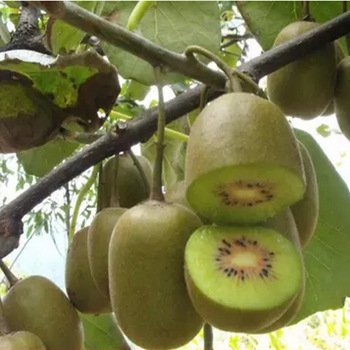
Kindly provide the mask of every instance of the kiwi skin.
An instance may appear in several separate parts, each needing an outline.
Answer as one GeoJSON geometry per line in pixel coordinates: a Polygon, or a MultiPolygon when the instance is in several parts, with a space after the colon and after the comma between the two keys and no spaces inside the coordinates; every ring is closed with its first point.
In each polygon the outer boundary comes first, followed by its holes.
{"type": "MultiPolygon", "coordinates": [[[[228,93],[211,102],[200,114],[192,126],[187,148],[185,173],[186,197],[191,206],[198,215],[218,224],[247,223],[257,223],[265,220],[301,199],[305,190],[305,182],[301,159],[296,140],[293,132],[287,120],[278,107],[269,101],[248,93],[228,93]],[[293,189],[283,194],[283,200],[281,193],[275,193],[274,207],[264,211],[257,205],[249,208],[240,206],[234,207],[214,201],[204,203],[204,197],[214,197],[213,192],[227,183],[217,183],[217,188],[200,185],[211,176],[215,180],[217,174],[231,168],[253,170],[254,182],[259,181],[256,174],[261,170],[277,169],[284,174],[290,176],[289,187],[293,180],[293,189]]],[[[277,181],[281,187],[285,188],[286,183],[285,175],[277,181]]]]}
{"type": "Polygon", "coordinates": [[[303,263],[303,276],[302,285],[300,290],[298,294],[291,304],[287,309],[282,315],[282,316],[275,321],[258,330],[253,333],[266,333],[271,332],[288,325],[291,323],[301,307],[304,299],[305,291],[306,278],[305,273],[304,261],[302,251],[299,232],[291,210],[288,209],[281,213],[280,213],[273,218],[267,221],[265,224],[268,227],[273,227],[284,236],[288,238],[296,247],[300,255],[301,260],[303,263]]]}
{"type": "Polygon", "coordinates": [[[42,340],[47,350],[81,350],[83,346],[83,339],[82,326],[77,312],[65,295],[58,287],[45,277],[39,276],[31,276],[17,282],[8,292],[3,300],[4,315],[8,323],[10,330],[15,331],[25,330],[36,334],[42,340]]]}
{"type": "Polygon", "coordinates": [[[67,254],[65,272],[66,289],[70,300],[75,307],[81,312],[94,314],[111,312],[111,307],[109,299],[98,290],[92,278],[88,258],[87,244],[88,236],[88,226],[75,233],[67,254]]]}
{"type": "Polygon", "coordinates": [[[305,194],[303,198],[291,207],[292,212],[298,229],[301,246],[305,247],[311,239],[316,229],[318,220],[319,206],[319,200],[317,179],[316,174],[310,154],[304,145],[299,141],[299,146],[303,161],[307,185],[305,194]]]}
{"type": "Polygon", "coordinates": [[[126,210],[125,208],[104,208],[94,217],[88,230],[88,239],[87,243],[88,255],[88,260],[92,277],[96,287],[104,296],[109,297],[108,263],[108,249],[111,236],[115,225],[119,218],[126,210]]]}
{"type": "Polygon", "coordinates": [[[13,333],[9,334],[0,337],[0,350],[46,350],[46,349],[40,338],[34,334],[30,332],[24,331],[20,331],[13,333]]]}
{"type": "Polygon", "coordinates": [[[186,289],[183,270],[185,245],[192,232],[201,225],[199,218],[190,210],[181,205],[155,201],[147,201],[128,210],[119,219],[114,229],[109,246],[109,274],[111,303],[119,326],[128,338],[136,344],[144,348],[156,350],[170,349],[179,347],[190,341],[201,329],[203,322],[193,308],[186,289]]]}
{"type": "Polygon", "coordinates": [[[337,79],[335,91],[335,99],[334,97],[335,105],[335,111],[337,120],[341,131],[346,138],[350,140],[350,102],[349,98],[350,92],[350,57],[348,56],[341,61],[337,68],[337,79]]]}
{"type": "MultiPolygon", "coordinates": [[[[330,43],[303,58],[289,64],[269,75],[267,79],[267,91],[269,99],[278,105],[286,115],[297,116],[306,119],[310,119],[319,116],[325,109],[332,99],[334,91],[336,72],[336,56],[334,43],[330,43]]],[[[274,43],[274,47],[297,37],[306,32],[319,27],[315,22],[300,21],[294,22],[285,27],[277,36],[274,43]]]]}

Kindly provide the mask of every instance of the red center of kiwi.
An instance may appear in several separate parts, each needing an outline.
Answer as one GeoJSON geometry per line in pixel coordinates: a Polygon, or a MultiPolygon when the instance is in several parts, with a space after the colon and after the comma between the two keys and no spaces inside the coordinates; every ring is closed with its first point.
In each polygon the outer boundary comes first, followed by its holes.
{"type": "Polygon", "coordinates": [[[219,270],[223,272],[227,277],[232,277],[238,280],[244,281],[244,280],[252,278],[259,278],[263,279],[268,278],[274,278],[272,267],[272,263],[274,258],[274,253],[260,246],[256,240],[247,239],[246,237],[242,236],[243,237],[230,241],[222,238],[222,240],[215,257],[219,270]]]}
{"type": "Polygon", "coordinates": [[[222,185],[218,188],[217,193],[222,199],[225,204],[231,206],[238,206],[251,207],[269,201],[274,197],[273,192],[273,188],[272,184],[265,183],[259,182],[249,182],[240,180],[234,182],[222,185]]]}

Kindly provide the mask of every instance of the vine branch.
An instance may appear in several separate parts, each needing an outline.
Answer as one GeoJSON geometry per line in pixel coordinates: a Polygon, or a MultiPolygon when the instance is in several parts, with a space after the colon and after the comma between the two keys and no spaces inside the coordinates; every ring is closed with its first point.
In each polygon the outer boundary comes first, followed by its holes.
{"type": "MultiPolygon", "coordinates": [[[[157,109],[150,109],[143,116],[121,124],[118,133],[111,132],[86,147],[60,165],[12,201],[0,209],[0,258],[5,256],[18,246],[19,237],[23,230],[22,217],[57,189],[95,164],[114,154],[128,150],[132,146],[140,142],[144,142],[153,135],[157,128],[157,109]]],[[[297,38],[270,50],[237,68],[239,71],[247,74],[257,81],[264,76],[297,59],[301,58],[319,47],[344,35],[350,31],[350,12],[346,12],[315,29],[297,38]]],[[[141,48],[132,40],[133,44],[128,42],[129,37],[135,35],[130,32],[123,38],[118,38],[118,30],[114,31],[114,25],[108,23],[108,31],[104,33],[104,26],[100,26],[101,20],[105,26],[104,20],[84,10],[79,8],[79,20],[75,21],[77,14],[71,16],[72,11],[79,7],[69,2],[47,2],[46,8],[51,6],[59,18],[79,28],[97,36],[105,40],[106,36],[116,44],[122,39],[125,48],[135,45],[132,51],[141,57],[140,51],[145,45],[145,39],[138,37],[139,43],[144,44],[141,48]],[[93,22],[87,26],[90,17],[93,16],[93,22]],[[57,10],[57,6],[66,9],[62,11],[57,10]],[[85,23],[81,27],[80,23],[85,23]]],[[[166,124],[197,108],[200,102],[201,85],[178,96],[164,105],[166,124]]],[[[157,61],[160,57],[165,66],[176,70],[176,65],[172,64],[174,57],[181,57],[181,63],[188,59],[184,55],[174,54],[153,44],[143,56],[154,55],[154,50],[158,53],[152,57],[152,62],[157,61]],[[163,55],[164,51],[168,54],[163,55]],[[172,60],[168,60],[170,56],[172,60]]],[[[223,74],[207,69],[210,73],[205,80],[211,85],[224,87],[225,79],[223,74]]],[[[207,101],[210,101],[224,93],[224,90],[211,87],[208,91],[207,101]]],[[[178,72],[185,73],[180,68],[178,72]]],[[[187,75],[194,77],[193,73],[187,75]]]]}

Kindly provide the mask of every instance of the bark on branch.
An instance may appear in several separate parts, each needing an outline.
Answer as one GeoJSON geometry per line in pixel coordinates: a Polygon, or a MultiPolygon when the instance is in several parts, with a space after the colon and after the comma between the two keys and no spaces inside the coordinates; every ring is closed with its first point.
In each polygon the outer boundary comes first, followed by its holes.
{"type": "MultiPolygon", "coordinates": [[[[0,259],[16,248],[22,229],[22,217],[53,192],[78,175],[103,159],[115,153],[128,150],[132,145],[145,141],[156,131],[157,109],[149,110],[144,116],[120,125],[118,133],[109,133],[85,148],[59,166],[11,202],[0,209],[0,259]]],[[[154,64],[161,64],[171,69],[210,84],[216,87],[209,90],[208,102],[225,92],[216,88],[224,85],[225,81],[221,73],[213,71],[203,80],[201,76],[204,72],[198,69],[194,75],[191,71],[185,73],[182,67],[185,56],[167,51],[154,44],[150,45],[146,39],[137,37],[138,44],[135,44],[135,35],[129,32],[123,33],[124,37],[119,38],[119,28],[97,17],[69,2],[48,2],[50,9],[56,16],[78,28],[125,49],[154,64]]],[[[350,13],[348,12],[326,23],[318,28],[267,52],[239,67],[241,71],[245,72],[257,80],[290,62],[306,55],[326,43],[334,40],[350,32],[350,13]]],[[[201,87],[199,86],[173,99],[165,105],[166,121],[167,123],[180,117],[199,106],[201,87]]]]}

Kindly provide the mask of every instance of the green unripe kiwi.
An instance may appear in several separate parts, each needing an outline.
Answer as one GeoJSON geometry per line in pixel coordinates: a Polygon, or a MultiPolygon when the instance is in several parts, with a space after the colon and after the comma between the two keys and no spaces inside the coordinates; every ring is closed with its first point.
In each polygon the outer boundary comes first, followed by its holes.
{"type": "Polygon", "coordinates": [[[349,100],[350,92],[350,57],[345,57],[340,63],[337,68],[337,78],[335,92],[335,99],[334,97],[335,105],[335,111],[337,120],[340,128],[345,137],[347,137],[350,141],[350,98],[349,100]]]}
{"type": "Polygon", "coordinates": [[[152,173],[152,168],[148,159],[142,156],[136,156],[142,168],[148,183],[148,188],[146,185],[139,171],[130,156],[126,155],[119,155],[108,160],[103,168],[99,189],[100,208],[113,207],[118,207],[129,208],[147,199],[149,195],[149,184],[151,183],[152,173]]]}
{"type": "Polygon", "coordinates": [[[109,274],[111,303],[119,326],[128,338],[139,346],[149,349],[172,349],[183,345],[190,341],[198,332],[202,326],[202,321],[195,311],[190,301],[185,285],[183,268],[184,264],[184,250],[186,242],[193,231],[201,225],[199,218],[190,210],[180,205],[154,201],[147,201],[128,210],[120,217],[114,229],[109,248],[109,274]]]}
{"type": "Polygon", "coordinates": [[[306,177],[306,183],[307,183],[305,195],[302,199],[291,207],[292,212],[298,229],[301,246],[304,247],[311,239],[316,229],[318,219],[319,207],[319,200],[317,179],[316,174],[310,154],[303,144],[299,141],[299,146],[303,161],[304,169],[306,177]]]}
{"type": "Polygon", "coordinates": [[[95,216],[88,230],[88,257],[91,274],[96,286],[101,293],[106,296],[109,296],[108,264],[108,248],[113,229],[120,216],[127,210],[123,208],[104,208],[95,216]]]}
{"type": "Polygon", "coordinates": [[[45,346],[39,337],[34,334],[30,332],[24,331],[19,331],[14,333],[3,336],[0,337],[0,350],[46,350],[45,346]]]}
{"type": "Polygon", "coordinates": [[[185,180],[187,189],[186,196],[190,205],[200,216],[218,224],[241,223],[255,223],[263,221],[301,199],[305,190],[305,182],[300,155],[295,137],[287,120],[278,107],[271,102],[249,93],[230,93],[222,96],[213,101],[203,109],[192,126],[187,148],[185,174],[185,180]]]}
{"type": "Polygon", "coordinates": [[[75,307],[81,312],[94,314],[111,312],[110,302],[107,296],[101,293],[95,284],[91,274],[88,256],[88,227],[87,227],[75,233],[69,247],[66,260],[65,273],[66,290],[70,300],[75,307]]]}
{"type": "Polygon", "coordinates": [[[9,327],[12,331],[20,331],[25,330],[33,333],[41,339],[47,350],[82,350],[83,338],[81,322],[75,309],[61,290],[56,285],[46,278],[41,276],[31,276],[17,282],[8,292],[3,300],[4,315],[8,323],[9,327]]]}
{"type": "MultiPolygon", "coordinates": [[[[278,105],[286,115],[297,116],[302,118],[309,119],[320,116],[333,98],[336,73],[336,57],[334,43],[329,43],[323,47],[300,59],[288,64],[269,75],[267,79],[267,91],[269,99],[278,105]]],[[[277,36],[274,43],[275,47],[292,39],[296,38],[302,34],[319,27],[319,24],[313,22],[299,21],[287,25],[277,36]]]]}

